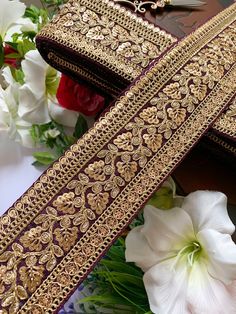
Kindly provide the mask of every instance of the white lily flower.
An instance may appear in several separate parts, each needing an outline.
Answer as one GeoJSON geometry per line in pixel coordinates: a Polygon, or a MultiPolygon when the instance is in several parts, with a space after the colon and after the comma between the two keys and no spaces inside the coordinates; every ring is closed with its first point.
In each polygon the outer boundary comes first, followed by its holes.
{"type": "Polygon", "coordinates": [[[5,83],[7,86],[10,85],[17,83],[16,82],[12,75],[10,68],[11,67],[5,67],[1,70],[2,74],[2,75],[5,81],[5,83]]]}
{"type": "Polygon", "coordinates": [[[51,96],[55,96],[58,86],[60,77],[60,73],[47,64],[43,59],[37,50],[31,50],[25,54],[25,59],[22,63],[22,69],[24,73],[25,77],[25,85],[34,93],[35,97],[39,98],[51,96]]]}
{"type": "Polygon", "coordinates": [[[55,120],[58,123],[67,127],[74,128],[76,124],[79,114],[78,112],[71,110],[66,109],[59,105],[56,99],[49,100],[48,107],[50,115],[54,121],[55,120]]]}
{"type": "Polygon", "coordinates": [[[7,30],[4,40],[7,41],[11,41],[12,39],[12,35],[16,33],[19,34],[20,34],[23,32],[33,32],[37,33],[38,32],[38,28],[37,25],[32,22],[30,18],[19,18],[19,19],[15,21],[13,25],[7,30]]]}
{"type": "Polygon", "coordinates": [[[0,131],[4,131],[7,132],[9,137],[22,145],[26,147],[34,147],[34,144],[30,135],[30,129],[32,125],[20,117],[18,113],[19,97],[19,89],[20,85],[16,83],[8,86],[5,91],[0,85],[0,131]]]}
{"type": "Polygon", "coordinates": [[[51,120],[48,109],[47,99],[43,96],[38,98],[35,95],[29,88],[27,85],[23,85],[20,89],[19,94],[19,116],[25,120],[32,124],[44,124],[50,122],[51,120]]]}
{"type": "Polygon", "coordinates": [[[184,198],[180,207],[176,207],[170,210],[161,210],[149,205],[144,208],[144,225],[132,229],[126,239],[126,261],[135,262],[145,273],[143,278],[151,309],[156,314],[236,314],[236,246],[232,240],[231,236],[235,229],[227,213],[225,195],[219,192],[197,191],[184,198]]]}
{"type": "Polygon", "coordinates": [[[22,17],[24,13],[26,8],[25,4],[17,0],[1,0],[0,9],[0,36],[1,36],[3,40],[8,30],[18,19],[22,17]]]}
{"type": "Polygon", "coordinates": [[[22,87],[20,93],[20,105],[19,112],[20,116],[29,122],[40,124],[47,123],[53,119],[57,122],[65,126],[74,127],[76,123],[79,113],[61,107],[56,100],[56,93],[61,73],[49,66],[43,59],[37,50],[32,50],[25,55],[25,59],[22,63],[22,67],[25,77],[25,83],[22,87]],[[34,100],[31,98],[34,97],[34,100]]]}

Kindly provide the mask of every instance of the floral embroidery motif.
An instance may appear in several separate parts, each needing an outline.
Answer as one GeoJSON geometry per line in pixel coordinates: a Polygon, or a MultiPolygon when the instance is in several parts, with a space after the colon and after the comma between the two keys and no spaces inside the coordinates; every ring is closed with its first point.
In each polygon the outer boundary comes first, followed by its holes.
{"type": "Polygon", "coordinates": [[[75,194],[72,192],[68,192],[70,193],[65,193],[57,198],[53,203],[53,204],[57,209],[58,210],[64,212],[66,215],[66,213],[70,214],[74,214],[76,210],[76,208],[78,208],[82,206],[82,202],[81,198],[75,198],[75,194]]]}
{"type": "Polygon", "coordinates": [[[26,266],[21,267],[19,271],[20,275],[20,278],[22,281],[24,288],[29,290],[30,293],[33,293],[40,284],[44,275],[44,267],[41,265],[36,266],[37,262],[37,258],[34,256],[29,256],[26,260],[26,266]]]}
{"type": "Polygon", "coordinates": [[[118,148],[126,150],[131,151],[133,150],[133,146],[132,144],[133,140],[133,136],[131,132],[126,132],[128,133],[123,133],[123,134],[118,136],[114,141],[114,143],[118,148]]]}
{"type": "Polygon", "coordinates": [[[92,164],[89,165],[88,168],[85,169],[85,173],[90,177],[94,179],[94,180],[103,181],[105,180],[104,168],[105,164],[104,161],[100,160],[101,161],[97,161],[92,164]]]}
{"type": "Polygon", "coordinates": [[[181,106],[179,102],[174,102],[171,107],[167,109],[167,114],[168,112],[169,117],[172,121],[174,123],[178,126],[182,124],[186,117],[186,111],[183,107],[182,109],[181,106]]]}
{"type": "MultiPolygon", "coordinates": [[[[31,251],[35,251],[35,250],[39,251],[42,250],[43,244],[45,238],[43,236],[42,238],[43,229],[39,226],[36,227],[31,229],[24,234],[25,235],[21,237],[20,241],[22,244],[23,245],[31,251]]],[[[46,240],[47,242],[47,238],[46,236],[46,240]]]]}
{"type": "Polygon", "coordinates": [[[158,108],[153,106],[143,110],[140,114],[140,116],[144,121],[149,123],[152,124],[158,124],[162,115],[158,110],[158,108]]]}
{"type": "Polygon", "coordinates": [[[182,98],[181,97],[180,87],[179,83],[176,82],[174,83],[169,84],[166,88],[163,89],[163,91],[165,94],[173,99],[174,99],[178,100],[182,98]]]}
{"type": "Polygon", "coordinates": [[[60,247],[66,252],[70,250],[73,246],[74,245],[77,238],[78,232],[77,227],[73,226],[72,228],[72,224],[71,221],[68,217],[64,217],[60,222],[60,228],[57,228],[54,230],[55,238],[58,242],[60,247]]]}
{"type": "Polygon", "coordinates": [[[137,65],[143,68],[147,66],[151,60],[155,59],[164,50],[173,42],[177,40],[173,37],[160,30],[156,27],[160,32],[156,33],[158,45],[155,44],[155,40],[152,41],[145,39],[145,36],[140,36],[136,30],[130,30],[128,26],[123,26],[113,20],[105,14],[101,16],[100,14],[83,6],[78,2],[74,2],[73,7],[66,5],[60,14],[62,25],[72,31],[83,34],[88,41],[95,41],[104,48],[108,48],[115,52],[115,55],[123,57],[126,62],[132,62],[135,67],[137,65]]]}
{"type": "Polygon", "coordinates": [[[197,99],[201,101],[205,98],[207,91],[207,87],[204,83],[203,85],[202,82],[200,79],[196,78],[194,78],[194,83],[196,84],[191,84],[190,86],[190,90],[197,99]]]}
{"type": "Polygon", "coordinates": [[[137,170],[137,163],[133,161],[130,161],[130,159],[127,155],[127,158],[123,158],[123,162],[117,162],[117,169],[121,176],[128,182],[134,177],[137,170]]]}
{"type": "Polygon", "coordinates": [[[87,197],[88,197],[88,204],[90,205],[92,209],[96,211],[97,214],[101,214],[106,207],[106,206],[108,203],[109,198],[109,194],[106,192],[104,193],[99,193],[93,194],[95,193],[89,193],[87,197]]]}
{"type": "Polygon", "coordinates": [[[157,134],[155,133],[156,129],[154,128],[152,132],[149,132],[149,134],[144,134],[143,137],[144,141],[149,149],[150,149],[154,152],[158,152],[156,151],[161,147],[162,141],[162,136],[159,134],[157,134]]]}

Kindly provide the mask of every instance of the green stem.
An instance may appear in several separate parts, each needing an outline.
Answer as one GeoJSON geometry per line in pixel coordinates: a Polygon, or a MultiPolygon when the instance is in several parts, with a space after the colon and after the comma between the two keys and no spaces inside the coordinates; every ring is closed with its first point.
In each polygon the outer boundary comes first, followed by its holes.
{"type": "Polygon", "coordinates": [[[107,271],[107,277],[114,290],[123,298],[127,301],[133,305],[137,308],[139,308],[143,313],[145,310],[143,308],[133,302],[119,291],[113,283],[111,278],[111,274],[108,268],[105,265],[105,267],[107,271]]]}

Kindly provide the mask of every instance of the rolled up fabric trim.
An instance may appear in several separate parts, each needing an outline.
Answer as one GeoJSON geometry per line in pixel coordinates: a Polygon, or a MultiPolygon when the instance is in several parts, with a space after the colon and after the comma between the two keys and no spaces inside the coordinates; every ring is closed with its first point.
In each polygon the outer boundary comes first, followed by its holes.
{"type": "MultiPolygon", "coordinates": [[[[161,24],[162,21],[153,19],[150,14],[144,16],[150,21],[144,19],[136,14],[109,0],[75,0],[69,2],[64,7],[56,18],[42,30],[37,39],[38,48],[47,62],[56,68],[69,75],[75,79],[79,79],[98,88],[100,92],[104,92],[114,97],[118,96],[150,63],[177,43],[177,37],[162,28],[165,26],[173,32],[173,28],[179,25],[170,19],[161,24]],[[158,27],[159,23],[163,27],[158,27]]],[[[235,129],[236,121],[236,116],[232,117],[232,110],[226,109],[224,113],[212,128],[216,133],[221,133],[221,136],[231,137],[231,140],[236,141],[236,133],[235,129]]],[[[213,14],[219,10],[219,5],[215,7],[211,5],[208,9],[208,15],[213,14]]],[[[219,65],[219,69],[212,68],[212,76],[217,75],[221,70],[219,65]]],[[[194,30],[196,24],[193,19],[192,26],[187,29],[194,30]]],[[[191,16],[196,15],[196,20],[200,13],[191,12],[191,16]]]]}
{"type": "Polygon", "coordinates": [[[8,211],[0,220],[0,236],[1,304],[2,314],[11,313],[53,313],[57,311],[73,291],[83,280],[158,187],[180,162],[228,105],[236,93],[236,74],[235,47],[230,43],[235,42],[236,13],[236,3],[222,12],[179,43],[150,66],[117,100],[93,127],[38,179],[34,184],[8,211]],[[212,59],[214,64],[223,64],[223,69],[216,78],[211,76],[212,59]]]}

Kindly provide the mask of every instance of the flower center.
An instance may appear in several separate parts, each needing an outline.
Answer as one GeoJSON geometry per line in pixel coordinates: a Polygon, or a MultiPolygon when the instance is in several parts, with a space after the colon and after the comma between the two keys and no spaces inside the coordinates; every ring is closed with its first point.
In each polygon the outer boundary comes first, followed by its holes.
{"type": "Polygon", "coordinates": [[[45,82],[46,88],[46,93],[50,95],[55,96],[59,85],[59,80],[60,80],[58,76],[57,75],[57,71],[54,69],[50,67],[47,70],[45,82]]]}
{"type": "Polygon", "coordinates": [[[202,249],[200,243],[196,241],[194,241],[188,244],[179,251],[177,257],[180,258],[184,256],[188,259],[187,260],[188,264],[192,267],[195,261],[197,261],[201,253],[202,249]]]}

